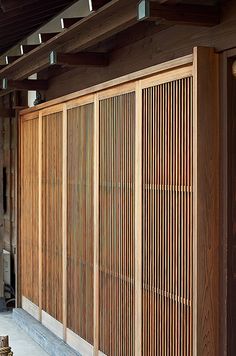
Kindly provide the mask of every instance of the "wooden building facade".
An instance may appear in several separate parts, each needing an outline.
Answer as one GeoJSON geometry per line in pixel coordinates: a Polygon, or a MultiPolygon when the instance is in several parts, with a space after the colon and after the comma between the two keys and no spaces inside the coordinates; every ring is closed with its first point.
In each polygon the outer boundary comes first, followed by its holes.
{"type": "Polygon", "coordinates": [[[2,81],[2,95],[9,95],[7,91],[40,90],[45,103],[18,111],[17,230],[17,304],[83,355],[156,356],[230,356],[236,353],[236,342],[233,336],[236,330],[235,279],[235,175],[235,108],[236,2],[164,1],[111,0],[89,2],[93,12],[84,18],[63,19],[64,29],[60,34],[41,34],[44,44],[27,48],[27,52],[0,70],[2,81]],[[38,79],[27,79],[34,73],[38,73],[38,79]]]}

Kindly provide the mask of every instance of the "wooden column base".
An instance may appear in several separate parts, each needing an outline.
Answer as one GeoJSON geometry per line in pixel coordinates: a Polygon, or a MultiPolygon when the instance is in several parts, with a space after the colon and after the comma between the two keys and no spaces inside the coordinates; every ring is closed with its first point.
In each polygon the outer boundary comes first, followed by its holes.
{"type": "Polygon", "coordinates": [[[0,355],[3,356],[13,356],[13,354],[11,350],[11,347],[9,347],[9,341],[8,336],[0,336],[0,355]]]}

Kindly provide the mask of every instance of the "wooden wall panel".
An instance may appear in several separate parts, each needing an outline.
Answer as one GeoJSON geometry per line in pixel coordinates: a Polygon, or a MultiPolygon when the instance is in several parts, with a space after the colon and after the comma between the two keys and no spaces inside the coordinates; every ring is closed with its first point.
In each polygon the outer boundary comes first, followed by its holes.
{"type": "Polygon", "coordinates": [[[100,217],[99,276],[99,318],[100,322],[99,329],[99,349],[107,355],[134,355],[134,153],[135,113],[135,93],[129,93],[100,101],[100,152],[99,211],[100,217]]]}
{"type": "Polygon", "coordinates": [[[42,206],[42,235],[43,267],[43,287],[42,306],[43,310],[62,323],[62,112],[58,112],[43,116],[42,121],[42,206]]]}
{"type": "Polygon", "coordinates": [[[192,351],[192,246],[193,242],[192,219],[192,127],[193,123],[192,86],[192,78],[187,78],[149,88],[143,90],[143,262],[143,356],[157,356],[177,355],[192,356],[192,351]]]}
{"type": "Polygon", "coordinates": [[[93,344],[93,263],[94,256],[93,239],[94,232],[93,229],[93,154],[94,132],[94,104],[89,104],[68,110],[68,213],[67,221],[68,237],[68,248],[67,252],[68,266],[68,321],[67,326],[73,331],[91,344],[93,344]]]}
{"type": "Polygon", "coordinates": [[[36,118],[30,120],[22,121],[20,127],[21,132],[20,161],[21,168],[20,185],[20,204],[21,208],[20,223],[21,255],[21,287],[22,295],[38,306],[39,300],[39,290],[38,257],[38,119],[36,118]]]}

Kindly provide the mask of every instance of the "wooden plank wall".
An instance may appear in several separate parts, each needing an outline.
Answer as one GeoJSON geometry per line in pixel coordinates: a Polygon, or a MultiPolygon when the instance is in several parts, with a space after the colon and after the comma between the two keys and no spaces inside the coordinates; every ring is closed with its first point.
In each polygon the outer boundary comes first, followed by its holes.
{"type": "Polygon", "coordinates": [[[42,292],[42,309],[62,323],[62,233],[62,111],[43,116],[42,121],[42,208],[42,251],[43,259],[42,263],[43,269],[42,292]]]}
{"type": "Polygon", "coordinates": [[[21,212],[20,224],[21,244],[21,287],[22,295],[37,305],[39,304],[39,291],[38,287],[39,283],[39,276],[38,272],[39,260],[38,235],[38,116],[37,113],[35,118],[21,121],[20,129],[21,131],[21,174],[20,179],[21,199],[21,203],[24,208],[21,212]]]}
{"type": "Polygon", "coordinates": [[[93,235],[94,237],[93,224],[93,159],[94,115],[94,104],[87,104],[87,105],[76,107],[68,110],[68,204],[68,216],[67,220],[68,238],[68,247],[67,251],[68,267],[68,328],[73,331],[91,344],[93,344],[93,274],[94,266],[93,262],[94,256],[93,235]]]}
{"type": "Polygon", "coordinates": [[[144,89],[143,96],[143,248],[143,355],[149,356],[162,355],[192,355],[192,135],[193,113],[192,96],[193,98],[192,77],[179,80],[144,89]]]}
{"type": "Polygon", "coordinates": [[[105,99],[100,101],[100,134],[99,138],[100,144],[100,179],[99,198],[100,216],[99,220],[100,230],[99,263],[100,277],[99,275],[100,285],[99,301],[100,311],[99,317],[100,321],[100,350],[107,355],[134,355],[134,235],[134,155],[135,113],[135,92],[105,99]]]}
{"type": "MultiPolygon", "coordinates": [[[[39,291],[42,295],[42,309],[54,318],[54,327],[64,328],[64,338],[85,355],[112,355],[149,356],[155,355],[216,356],[218,351],[219,309],[213,295],[218,295],[218,175],[218,151],[217,106],[212,109],[204,102],[203,89],[204,77],[209,78],[207,96],[212,105],[217,98],[217,59],[212,50],[200,49],[194,53],[194,66],[190,63],[183,67],[181,59],[179,68],[165,71],[156,75],[90,94],[69,100],[54,107],[42,109],[39,115],[42,120],[42,177],[41,181],[42,197],[42,228],[41,235],[42,245],[39,249],[39,270],[42,269],[43,283],[39,282],[39,291]],[[206,62],[209,66],[207,76],[202,65],[206,62]],[[213,142],[213,148],[209,149],[209,142],[213,142]]],[[[25,129],[21,134],[27,149],[21,146],[22,166],[28,159],[28,145],[34,146],[33,134],[25,129]]],[[[24,193],[21,199],[21,206],[27,216],[32,213],[27,210],[24,193]]],[[[24,281],[26,271],[22,269],[24,281]]]]}

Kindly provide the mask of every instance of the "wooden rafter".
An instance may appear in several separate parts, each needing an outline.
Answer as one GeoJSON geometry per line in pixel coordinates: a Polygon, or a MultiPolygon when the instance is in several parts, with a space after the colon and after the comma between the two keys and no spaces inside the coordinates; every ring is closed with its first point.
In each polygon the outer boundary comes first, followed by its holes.
{"type": "Polygon", "coordinates": [[[40,33],[39,36],[39,40],[40,44],[44,43],[48,41],[60,33],[58,32],[54,33],[40,33]]]}
{"type": "Polygon", "coordinates": [[[75,53],[71,54],[67,53],[58,53],[55,51],[51,51],[49,57],[49,61],[50,65],[54,65],[58,64],[60,65],[77,66],[81,65],[98,66],[107,66],[109,63],[109,59],[107,54],[101,53],[90,53],[92,52],[75,53]]]}
{"type": "Polygon", "coordinates": [[[11,64],[20,58],[22,56],[6,56],[5,59],[7,65],[10,64],[11,64]]]}
{"type": "Polygon", "coordinates": [[[184,24],[202,26],[212,26],[217,25],[220,21],[220,14],[218,6],[199,5],[181,4],[159,4],[157,1],[141,0],[138,6],[138,20],[142,21],[143,20],[158,21],[163,20],[179,24],[184,24]]]}
{"type": "Polygon", "coordinates": [[[5,90],[11,89],[22,90],[46,90],[48,87],[48,82],[45,80],[32,80],[28,79],[22,80],[8,80],[7,78],[3,78],[2,81],[2,89],[5,90]]]}
{"type": "Polygon", "coordinates": [[[61,25],[62,29],[66,29],[70,27],[76,23],[82,20],[83,18],[84,17],[80,17],[76,18],[61,18],[61,25]]]}
{"type": "Polygon", "coordinates": [[[99,8],[103,6],[110,1],[108,0],[89,0],[89,7],[90,11],[95,11],[99,9],[99,8]]]}
{"type": "Polygon", "coordinates": [[[21,54],[23,55],[28,53],[39,46],[40,45],[35,44],[37,45],[21,45],[20,48],[21,54]]]}

